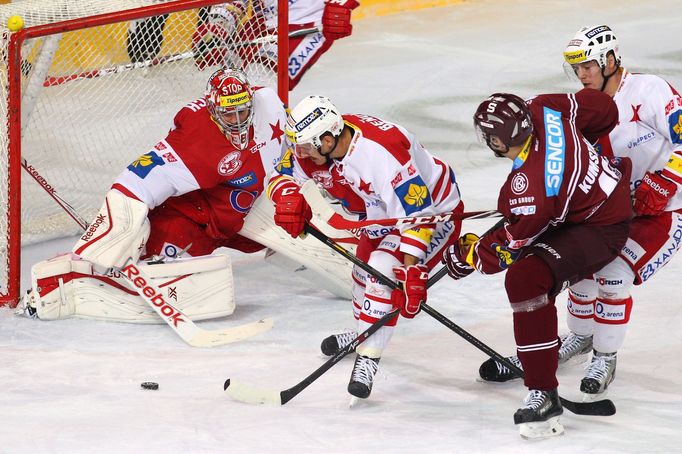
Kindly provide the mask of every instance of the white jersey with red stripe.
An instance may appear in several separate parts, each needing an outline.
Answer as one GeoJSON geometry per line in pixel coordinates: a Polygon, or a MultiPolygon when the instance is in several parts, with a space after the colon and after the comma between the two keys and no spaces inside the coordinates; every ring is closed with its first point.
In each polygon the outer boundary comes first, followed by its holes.
{"type": "Polygon", "coordinates": [[[624,69],[619,87],[614,97],[619,113],[619,123],[607,137],[600,139],[599,144],[605,154],[612,154],[616,156],[630,158],[633,164],[630,188],[633,192],[640,183],[646,172],[661,171],[663,176],[675,182],[678,186],[677,192],[669,201],[666,211],[674,211],[682,209],[682,98],[675,89],[663,79],[655,75],[631,73],[624,69]]]}
{"type": "MultiPolygon", "coordinates": [[[[416,139],[414,135],[401,126],[369,115],[353,115],[343,115],[344,121],[353,131],[353,137],[346,155],[334,164],[353,190],[365,203],[367,219],[376,219],[411,216],[432,215],[453,211],[462,203],[454,172],[446,163],[430,154],[416,139]]],[[[402,227],[400,251],[420,258],[424,257],[426,248],[417,228],[402,227]]],[[[380,237],[386,234],[386,228],[366,231],[371,236],[380,237]]]]}

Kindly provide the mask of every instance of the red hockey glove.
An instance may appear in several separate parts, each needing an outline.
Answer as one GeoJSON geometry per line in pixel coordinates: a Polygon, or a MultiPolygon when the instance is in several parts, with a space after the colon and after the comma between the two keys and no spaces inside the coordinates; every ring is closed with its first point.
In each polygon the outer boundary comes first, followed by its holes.
{"type": "Polygon", "coordinates": [[[281,193],[276,202],[274,220],[275,224],[279,226],[289,233],[294,239],[304,232],[305,225],[312,217],[312,213],[311,209],[300,192],[298,188],[286,188],[281,193]]]}
{"type": "Polygon", "coordinates": [[[394,306],[400,308],[402,317],[412,318],[419,312],[421,303],[426,302],[427,298],[427,283],[429,275],[428,268],[424,265],[411,265],[409,266],[395,266],[393,270],[399,282],[403,284],[403,290],[397,289],[392,292],[391,299],[394,306]]]}
{"type": "Polygon", "coordinates": [[[634,210],[637,215],[657,215],[664,211],[670,198],[674,196],[677,190],[677,184],[656,173],[647,172],[644,176],[640,184],[635,191],[634,210]]]}
{"type": "Polygon", "coordinates": [[[355,0],[326,0],[322,18],[322,33],[327,40],[336,40],[351,35],[352,31],[351,16],[351,10],[359,6],[359,3],[355,0]]]}
{"type": "Polygon", "coordinates": [[[448,267],[448,273],[453,279],[458,280],[471,274],[474,270],[474,268],[466,262],[466,256],[469,252],[469,251],[479,239],[478,235],[471,233],[467,233],[462,235],[455,244],[449,246],[443,253],[442,262],[448,267]]]}

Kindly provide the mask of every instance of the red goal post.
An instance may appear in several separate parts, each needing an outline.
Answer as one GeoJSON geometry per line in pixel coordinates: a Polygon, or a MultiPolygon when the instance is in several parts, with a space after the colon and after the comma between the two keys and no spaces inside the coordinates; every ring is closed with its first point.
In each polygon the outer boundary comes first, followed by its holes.
{"type": "Polygon", "coordinates": [[[209,75],[222,63],[244,69],[255,85],[271,85],[286,104],[288,95],[287,55],[288,47],[287,0],[250,0],[247,14],[225,42],[224,62],[210,61],[202,67],[192,42],[197,27],[205,22],[207,8],[230,0],[26,0],[0,6],[1,52],[4,65],[0,65],[0,113],[5,119],[0,125],[0,304],[16,307],[20,290],[22,245],[80,233],[84,223],[91,221],[114,178],[131,162],[165,136],[177,109],[202,96],[209,75]],[[23,29],[11,32],[6,26],[10,16],[20,16],[25,24],[23,29]],[[276,13],[261,16],[263,3],[276,3],[276,13]]]}

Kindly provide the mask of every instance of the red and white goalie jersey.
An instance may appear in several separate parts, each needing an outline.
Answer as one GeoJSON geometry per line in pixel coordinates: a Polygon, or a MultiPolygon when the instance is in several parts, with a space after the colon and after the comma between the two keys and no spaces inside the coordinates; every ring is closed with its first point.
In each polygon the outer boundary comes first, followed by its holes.
{"type": "MultiPolygon", "coordinates": [[[[244,218],[259,195],[263,193],[272,169],[284,147],[284,135],[283,130],[286,120],[284,108],[276,93],[269,88],[255,87],[253,97],[253,116],[250,141],[243,151],[239,149],[224,135],[207,110],[205,98],[201,98],[183,107],[174,118],[174,124],[167,137],[128,166],[117,179],[113,188],[145,203],[151,210],[152,232],[148,245],[148,254],[160,251],[149,251],[149,246],[156,242],[155,235],[162,235],[161,229],[154,229],[153,214],[169,208],[205,227],[205,233],[212,238],[228,239],[241,229],[244,218]]],[[[190,254],[195,256],[211,253],[215,244],[206,246],[202,249],[196,241],[190,254]]]]}
{"type": "Polygon", "coordinates": [[[485,274],[495,273],[507,268],[495,251],[498,246],[506,249],[513,253],[532,243],[546,231],[564,223],[604,225],[620,222],[631,217],[631,208],[627,194],[630,168],[629,160],[622,159],[617,170],[607,158],[598,154],[590,144],[613,128],[617,115],[616,106],[607,95],[593,89],[584,89],[575,94],[540,95],[528,101],[533,123],[533,138],[530,146],[522,151],[514,161],[512,170],[500,192],[498,200],[498,209],[507,221],[504,228],[498,229],[481,238],[474,249],[472,260],[476,269],[485,274]],[[626,193],[624,197],[610,197],[618,191],[626,193]]]}
{"type": "Polygon", "coordinates": [[[655,75],[631,73],[624,69],[619,87],[613,98],[619,109],[619,123],[609,135],[599,140],[599,146],[604,154],[610,156],[629,157],[633,165],[630,190],[634,191],[641,182],[646,172],[662,171],[662,175],[677,184],[678,188],[675,194],[669,199],[666,211],[675,211],[682,210],[682,98],[678,92],[663,79],[655,75]]]}

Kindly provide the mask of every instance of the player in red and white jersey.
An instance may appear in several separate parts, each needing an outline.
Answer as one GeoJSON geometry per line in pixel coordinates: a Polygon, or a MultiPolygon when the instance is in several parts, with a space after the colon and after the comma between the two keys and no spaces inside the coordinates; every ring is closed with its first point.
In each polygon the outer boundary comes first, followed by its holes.
{"type": "Polygon", "coordinates": [[[622,66],[618,42],[611,28],[605,25],[581,28],[571,40],[564,51],[565,65],[568,73],[576,76],[583,86],[600,90],[612,97],[618,107],[619,122],[611,132],[599,140],[597,147],[606,156],[628,157],[634,163],[629,185],[634,199],[635,217],[631,225],[629,238],[616,259],[592,277],[571,287],[568,302],[568,326],[570,330],[567,341],[573,344],[569,354],[586,353],[593,347],[594,351],[592,362],[581,384],[581,391],[590,394],[602,393],[615,377],[616,352],[623,344],[633,302],[631,294],[632,286],[642,284],[647,281],[673,258],[682,245],[682,183],[682,98],[670,84],[656,75],[632,73],[622,66]]]}
{"type": "MultiPolygon", "coordinates": [[[[268,193],[275,204],[275,223],[295,237],[302,233],[306,222],[312,218],[310,208],[299,191],[299,185],[311,177],[349,210],[364,215],[367,219],[427,215],[464,210],[454,173],[447,164],[424,149],[414,136],[403,127],[369,115],[342,115],[329,99],[321,96],[309,96],[295,106],[288,117],[286,130],[295,150],[286,154],[269,186],[268,193]]],[[[442,250],[459,235],[460,223],[449,222],[444,224],[368,229],[364,232],[357,250],[357,256],[385,275],[406,283],[407,295],[401,291],[393,291],[356,266],[353,272],[353,309],[360,333],[396,306],[402,308],[401,315],[411,318],[418,312],[420,302],[426,299],[426,282],[429,270],[439,262],[442,250]]],[[[365,398],[369,396],[379,360],[392,335],[397,320],[393,319],[358,347],[356,360],[348,389],[354,397],[365,398]]],[[[346,336],[331,336],[323,342],[322,349],[325,354],[332,354],[355,337],[351,334],[346,336]]]]}
{"type": "MultiPolygon", "coordinates": [[[[351,11],[359,6],[359,2],[355,0],[288,0],[288,12],[289,33],[318,26],[322,31],[289,38],[289,53],[288,66],[290,91],[296,86],[305,72],[330,48],[335,40],[349,36],[352,34],[351,11]]],[[[229,57],[227,49],[220,44],[236,31],[239,35],[238,42],[248,42],[271,34],[277,27],[277,0],[234,0],[227,3],[214,6],[209,9],[206,21],[200,23],[193,37],[194,48],[196,55],[195,60],[199,68],[221,63],[229,57]]],[[[262,43],[251,46],[241,46],[237,51],[244,64],[261,59],[276,59],[276,48],[262,43]]]]}
{"type": "Polygon", "coordinates": [[[531,438],[558,435],[564,431],[558,420],[562,408],[558,395],[556,373],[559,345],[555,296],[568,286],[600,269],[615,257],[627,238],[631,212],[628,183],[630,161],[622,159],[617,170],[606,157],[599,156],[589,142],[610,131],[616,125],[617,109],[612,99],[597,90],[585,89],[574,95],[540,95],[526,102],[517,96],[503,93],[494,94],[480,104],[474,116],[474,123],[480,139],[498,155],[514,160],[512,169],[499,195],[498,209],[507,220],[503,226],[479,238],[473,234],[466,234],[446,250],[443,258],[453,279],[463,278],[476,270],[487,275],[506,270],[505,287],[512,309],[518,356],[525,372],[525,384],[530,391],[522,407],[513,416],[522,436],[531,438]]]}
{"type": "Polygon", "coordinates": [[[284,146],[285,111],[276,93],[268,87],[251,87],[243,73],[236,70],[218,70],[209,79],[206,96],[183,107],[176,115],[168,136],[128,166],[115,181],[113,189],[142,202],[150,209],[151,234],[146,244],[146,254],[173,257],[180,251],[192,256],[207,255],[219,247],[229,247],[251,253],[264,247],[238,234],[248,213],[256,198],[263,193],[272,168],[284,146]]]}

